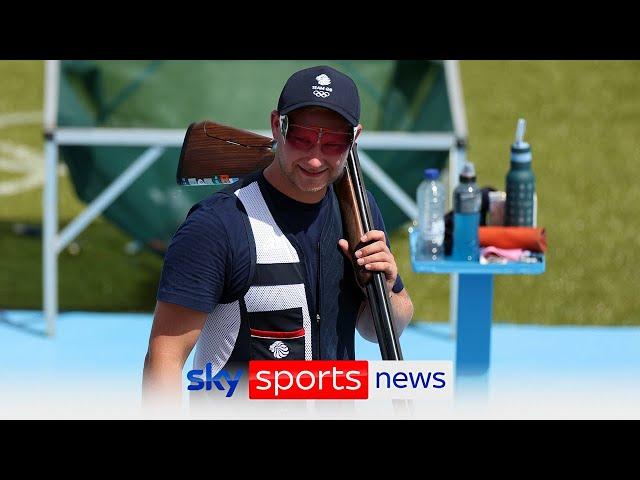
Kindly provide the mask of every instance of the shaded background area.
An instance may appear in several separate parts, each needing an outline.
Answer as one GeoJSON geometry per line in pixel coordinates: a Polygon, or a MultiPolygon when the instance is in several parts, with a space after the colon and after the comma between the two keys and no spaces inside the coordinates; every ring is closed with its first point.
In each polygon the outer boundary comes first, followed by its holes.
{"type": "MultiPolygon", "coordinates": [[[[634,293],[640,279],[635,219],[640,217],[640,187],[635,179],[640,153],[635,132],[640,114],[640,62],[596,61],[463,61],[460,66],[469,126],[469,159],[475,163],[480,184],[503,189],[516,122],[519,117],[527,118],[527,139],[532,145],[539,201],[538,224],[547,228],[549,243],[546,273],[541,276],[508,276],[495,279],[494,318],[496,322],[589,325],[639,325],[640,298],[634,293]]],[[[43,171],[41,127],[37,120],[21,119],[14,114],[42,111],[43,63],[39,61],[0,61],[0,249],[0,309],[41,309],[41,247],[36,228],[32,235],[16,233],[16,223],[38,226],[41,218],[41,185],[4,195],[2,188],[43,171]],[[37,159],[27,169],[27,159],[37,159]]],[[[136,226],[107,222],[104,215],[78,237],[77,250],[65,251],[60,257],[60,309],[103,311],[152,311],[162,259],[146,249],[132,255],[124,252],[136,226]]],[[[141,78],[150,85],[164,68],[183,81],[188,96],[190,75],[164,62],[143,62],[142,68],[121,61],[118,70],[101,77],[92,72],[91,63],[80,63],[70,66],[69,87],[87,124],[111,126],[115,118],[129,126],[153,125],[184,129],[184,111],[160,101],[142,120],[133,116],[132,108],[149,104],[135,80],[141,78]],[[103,103],[94,103],[90,93],[102,92],[103,103]],[[168,123],[155,125],[158,114],[168,123]]],[[[413,78],[395,73],[393,67],[372,63],[368,66],[326,61],[353,76],[362,93],[364,127],[375,130],[410,130],[434,120],[429,114],[438,108],[436,100],[425,93],[442,81],[431,67],[418,70],[413,78]],[[381,116],[381,106],[403,114],[381,116]]],[[[448,276],[412,274],[409,261],[406,218],[385,212],[400,272],[416,306],[416,320],[444,321],[448,318],[448,276]]],[[[299,65],[293,62],[272,76],[259,77],[269,103],[243,97],[210,70],[205,87],[222,90],[219,94],[229,100],[227,110],[212,110],[204,102],[201,116],[243,126],[240,114],[257,124],[246,124],[246,128],[264,129],[283,82],[299,65]]],[[[80,212],[89,196],[91,181],[83,182],[88,192],[76,192],[69,180],[81,171],[80,167],[60,168],[60,217],[62,226],[80,212]]],[[[140,230],[158,236],[153,223],[179,219],[189,201],[175,200],[183,193],[164,194],[164,205],[151,208],[140,230]],[[167,213],[175,203],[175,214],[167,213]]],[[[404,167],[415,162],[418,171],[432,160],[420,156],[401,160],[392,152],[372,152],[380,163],[397,161],[410,189],[420,181],[419,175],[404,167]]],[[[152,204],[163,196],[153,192],[154,178],[138,180],[148,184],[142,201],[152,204]]],[[[122,211],[137,207],[136,201],[123,196],[122,211]]],[[[172,182],[178,155],[169,159],[172,182]]],[[[86,152],[75,153],[86,161],[86,152]]],[[[162,92],[169,99],[172,90],[162,92]]]]}
{"type": "MultiPolygon", "coordinates": [[[[358,83],[362,106],[361,122],[367,131],[452,131],[443,65],[440,61],[264,61],[61,61],[60,106],[58,120],[60,126],[185,129],[190,123],[207,119],[239,128],[253,130],[269,130],[269,116],[288,77],[297,70],[319,64],[328,64],[348,74],[358,83]]],[[[176,185],[175,174],[180,147],[170,148],[102,214],[144,244],[166,245],[192,204],[225,186],[188,188],[176,185]]],[[[78,197],[87,204],[143,152],[146,148],[62,146],[61,159],[66,162],[78,197]]],[[[443,167],[447,152],[401,151],[388,150],[367,152],[409,195],[414,196],[423,169],[429,166],[443,167]]],[[[409,219],[369,178],[368,187],[379,201],[388,228],[394,230],[409,219]]]]}

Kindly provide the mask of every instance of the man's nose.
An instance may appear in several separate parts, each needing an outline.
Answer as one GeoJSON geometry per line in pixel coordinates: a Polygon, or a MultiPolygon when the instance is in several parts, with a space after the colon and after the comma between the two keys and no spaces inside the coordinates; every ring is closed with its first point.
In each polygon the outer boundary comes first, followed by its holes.
{"type": "Polygon", "coordinates": [[[321,159],[319,155],[320,152],[316,152],[314,151],[307,162],[309,167],[316,169],[321,168],[324,163],[321,159]]]}
{"type": "Polygon", "coordinates": [[[310,152],[309,166],[313,168],[320,168],[324,162],[322,158],[321,146],[319,142],[315,142],[314,146],[310,152]]]}

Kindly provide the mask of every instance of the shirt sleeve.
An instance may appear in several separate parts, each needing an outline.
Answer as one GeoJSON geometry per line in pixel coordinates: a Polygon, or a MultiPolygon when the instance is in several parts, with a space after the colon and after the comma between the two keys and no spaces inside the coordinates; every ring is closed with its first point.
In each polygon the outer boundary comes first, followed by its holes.
{"type": "Polygon", "coordinates": [[[230,245],[224,224],[214,209],[197,203],[189,213],[174,235],[166,251],[157,295],[157,299],[207,313],[211,312],[222,296],[231,262],[230,245]]]}
{"type": "MultiPolygon", "coordinates": [[[[393,252],[391,248],[389,237],[385,227],[384,222],[382,215],[373,195],[367,190],[368,199],[372,217],[375,229],[382,231],[385,233],[386,242],[389,250],[393,252]]],[[[398,293],[404,289],[403,283],[399,273],[398,273],[395,284],[392,289],[393,293],[398,293]]]]}

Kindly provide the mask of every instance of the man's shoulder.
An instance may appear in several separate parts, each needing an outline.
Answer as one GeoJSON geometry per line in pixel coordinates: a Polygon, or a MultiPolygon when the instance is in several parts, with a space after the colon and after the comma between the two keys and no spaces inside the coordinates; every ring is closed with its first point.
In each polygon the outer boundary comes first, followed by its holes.
{"type": "Polygon", "coordinates": [[[380,210],[379,209],[379,207],[375,198],[375,197],[371,191],[367,189],[366,191],[368,199],[369,204],[372,209],[380,210]]]}
{"type": "Polygon", "coordinates": [[[178,228],[172,239],[169,249],[173,251],[176,258],[179,254],[189,258],[193,256],[200,258],[213,258],[226,256],[223,252],[235,251],[246,244],[247,232],[244,209],[241,202],[235,195],[220,191],[212,194],[195,203],[188,212],[185,219],[178,228]]]}
{"type": "Polygon", "coordinates": [[[187,214],[187,220],[191,222],[202,222],[206,223],[236,216],[242,214],[242,205],[238,198],[233,195],[221,192],[216,192],[199,201],[192,206],[187,214]]]}
{"type": "Polygon", "coordinates": [[[246,185],[248,182],[237,182],[237,183],[210,195],[204,198],[192,206],[188,213],[188,217],[197,212],[199,217],[217,216],[223,218],[240,215],[246,213],[243,204],[235,193],[239,189],[246,185]]]}
{"type": "Polygon", "coordinates": [[[223,190],[213,193],[202,199],[193,205],[192,210],[202,209],[213,210],[222,208],[225,209],[232,209],[238,205],[238,197],[231,192],[223,190]]]}
{"type": "Polygon", "coordinates": [[[236,216],[246,213],[242,203],[235,193],[239,189],[255,181],[254,174],[247,176],[240,181],[229,186],[204,198],[192,206],[187,215],[189,218],[194,212],[198,212],[197,216],[205,218],[210,217],[218,217],[225,218],[229,216],[236,216]]]}
{"type": "Polygon", "coordinates": [[[373,194],[367,189],[367,195],[371,213],[375,228],[379,230],[386,231],[386,229],[382,212],[373,194]]]}

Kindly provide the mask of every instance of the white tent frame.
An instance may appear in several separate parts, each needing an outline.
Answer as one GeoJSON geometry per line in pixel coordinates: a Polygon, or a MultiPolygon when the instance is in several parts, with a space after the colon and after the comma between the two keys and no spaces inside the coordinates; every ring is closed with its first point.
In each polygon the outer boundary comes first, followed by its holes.
{"type": "MultiPolygon", "coordinates": [[[[46,323],[46,335],[55,336],[58,310],[58,260],[60,252],[75,238],[148,168],[159,158],[167,147],[180,147],[184,141],[185,129],[90,128],[58,127],[57,121],[59,98],[60,60],[47,60],[45,64],[44,131],[45,141],[45,181],[42,198],[43,202],[43,310],[46,323]],[[133,162],[77,216],[62,231],[58,231],[58,176],[57,172],[59,149],[60,145],[144,146],[149,147],[140,157],[133,162]]],[[[466,155],[467,135],[467,124],[458,61],[447,59],[444,63],[449,102],[454,132],[363,132],[358,142],[361,167],[373,182],[411,219],[416,219],[418,214],[417,206],[413,198],[408,195],[366,154],[366,150],[380,149],[438,151],[449,151],[449,157],[447,171],[456,173],[449,175],[449,200],[451,204],[451,193],[457,184],[459,171],[466,155]]],[[[458,275],[450,274],[450,315],[451,335],[455,336],[458,275]]],[[[255,131],[263,136],[271,136],[271,131],[255,131]]]]}

